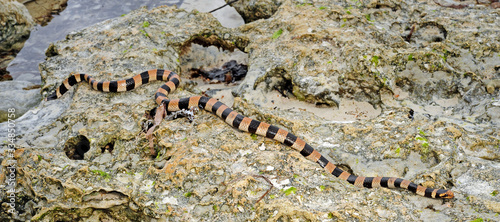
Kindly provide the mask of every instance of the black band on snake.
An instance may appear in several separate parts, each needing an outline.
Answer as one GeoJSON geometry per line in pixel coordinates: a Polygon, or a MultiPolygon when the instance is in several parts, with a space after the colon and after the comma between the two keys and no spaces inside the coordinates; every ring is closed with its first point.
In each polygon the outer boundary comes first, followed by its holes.
{"type": "Polygon", "coordinates": [[[142,73],[126,80],[97,82],[90,76],[86,74],[75,74],[63,81],[63,82],[56,91],[47,97],[47,101],[59,98],[72,86],[82,81],[88,82],[93,89],[105,92],[120,92],[129,91],[138,87],[151,81],[157,80],[168,81],[157,90],[155,96],[155,100],[158,105],[164,105],[167,111],[172,112],[195,107],[199,107],[213,113],[224,120],[228,124],[237,129],[269,138],[280,142],[290,147],[299,152],[306,158],[317,163],[329,173],[358,187],[373,188],[379,187],[394,188],[402,188],[407,189],[421,196],[433,198],[454,198],[452,190],[427,188],[404,179],[393,177],[364,177],[352,175],[336,166],[303,140],[289,132],[272,125],[249,118],[237,113],[224,104],[213,98],[202,96],[195,96],[179,99],[168,99],[167,95],[175,90],[180,83],[180,79],[178,75],[171,71],[158,69],[154,69],[142,73]]]}

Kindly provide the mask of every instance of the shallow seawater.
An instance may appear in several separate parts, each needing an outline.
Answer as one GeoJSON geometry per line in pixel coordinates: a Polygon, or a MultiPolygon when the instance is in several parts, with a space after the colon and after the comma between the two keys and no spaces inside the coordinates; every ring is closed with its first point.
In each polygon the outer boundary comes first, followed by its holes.
{"type": "MultiPolygon", "coordinates": [[[[109,0],[105,1],[91,0],[69,0],[67,4],[67,8],[54,17],[46,26],[38,26],[33,29],[23,48],[9,65],[6,69],[14,79],[20,81],[28,81],[37,84],[41,83],[38,64],[46,59],[45,52],[47,48],[51,43],[64,39],[67,34],[74,31],[79,30],[105,20],[118,17],[131,11],[143,7],[152,8],[164,5],[175,6],[189,10],[196,9],[202,12],[206,12],[219,7],[225,4],[224,0],[207,1],[193,0],[139,0],[109,0]]],[[[239,15],[234,8],[227,6],[222,9],[212,13],[225,27],[236,27],[243,24],[243,20],[239,15]]]]}

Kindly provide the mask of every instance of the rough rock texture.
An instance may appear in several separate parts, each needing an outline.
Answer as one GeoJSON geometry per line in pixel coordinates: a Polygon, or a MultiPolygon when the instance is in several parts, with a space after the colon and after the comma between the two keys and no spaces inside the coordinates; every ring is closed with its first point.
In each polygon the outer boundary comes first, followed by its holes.
{"type": "Polygon", "coordinates": [[[12,77],[7,75],[5,70],[10,61],[12,60],[14,55],[23,47],[25,39],[29,36],[31,28],[33,27],[34,23],[33,19],[26,8],[19,2],[10,0],[0,0],[0,81],[13,79],[12,77]]]}
{"type": "Polygon", "coordinates": [[[25,7],[21,4],[16,1],[8,0],[0,0],[0,28],[1,26],[0,35],[0,51],[19,50],[23,46],[17,46],[14,44],[21,41],[19,40],[29,36],[30,30],[34,24],[33,19],[25,7]]]}
{"type": "MultiPolygon", "coordinates": [[[[310,4],[285,0],[270,19],[256,21],[234,29],[224,28],[209,14],[164,7],[149,10],[141,9],[119,18],[103,22],[73,34],[49,48],[47,61],[41,64],[44,97],[72,72],[85,72],[101,80],[123,79],[147,69],[162,68],[177,71],[192,49],[190,43],[218,46],[227,49],[239,48],[248,53],[249,73],[239,86],[231,86],[232,94],[213,86],[203,88],[184,76],[181,87],[169,97],[178,98],[206,93],[233,103],[233,108],[248,116],[280,126],[303,138],[334,162],[357,175],[403,177],[425,186],[452,189],[456,198],[444,201],[421,197],[405,190],[359,189],[326,173],[296,152],[276,142],[237,131],[210,113],[199,111],[193,124],[184,118],[163,122],[155,133],[158,157],[149,157],[147,142],[141,134],[142,114],[154,107],[153,93],[162,83],[152,83],[126,93],[105,93],[93,91],[85,84],[76,86],[60,99],[41,103],[39,107],[16,120],[17,150],[14,156],[17,165],[16,208],[19,212],[18,218],[44,221],[71,220],[154,221],[245,220],[274,221],[372,220],[401,221],[499,220],[500,206],[499,136],[500,106],[498,84],[500,47],[499,10],[477,4],[463,9],[438,6],[431,1],[314,1],[310,4]],[[84,145],[84,137],[89,140],[90,149],[82,160],[70,160],[65,153],[76,144],[84,145]],[[268,178],[275,186],[259,203],[255,203],[270,187],[260,176],[268,178]]],[[[6,193],[2,191],[2,219],[9,218],[6,193]]],[[[2,166],[8,166],[7,149],[3,148],[2,166]]],[[[2,168],[1,181],[8,176],[7,168],[2,168]]],[[[2,131],[0,140],[7,141],[6,132],[2,131]]]]}
{"type": "Polygon", "coordinates": [[[37,23],[41,25],[45,25],[53,18],[52,15],[57,14],[63,10],[64,10],[67,5],[67,0],[38,0],[34,1],[22,0],[17,0],[23,3],[28,10],[31,15],[37,23]]]}
{"type": "MultiPolygon", "coordinates": [[[[245,23],[249,23],[261,19],[266,19],[271,17],[277,10],[283,1],[281,0],[240,0],[231,4],[237,11],[242,17],[244,19],[245,23]]],[[[234,1],[232,0],[226,0],[227,3],[234,1]]]]}
{"type": "Polygon", "coordinates": [[[40,103],[41,97],[40,93],[39,86],[34,86],[33,83],[22,81],[5,81],[0,83],[0,101],[3,101],[0,104],[0,122],[8,121],[8,109],[15,109],[15,112],[13,112],[16,116],[20,116],[25,113],[31,108],[36,106],[40,103]],[[14,96],[15,100],[11,99],[14,96]]]}

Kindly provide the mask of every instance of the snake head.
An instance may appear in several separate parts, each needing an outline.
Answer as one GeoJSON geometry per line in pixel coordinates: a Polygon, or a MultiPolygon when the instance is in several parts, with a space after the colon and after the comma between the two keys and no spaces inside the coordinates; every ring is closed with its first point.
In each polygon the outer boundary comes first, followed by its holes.
{"type": "Polygon", "coordinates": [[[440,199],[441,198],[448,199],[454,198],[454,194],[451,190],[447,190],[446,192],[439,194],[440,199]]]}

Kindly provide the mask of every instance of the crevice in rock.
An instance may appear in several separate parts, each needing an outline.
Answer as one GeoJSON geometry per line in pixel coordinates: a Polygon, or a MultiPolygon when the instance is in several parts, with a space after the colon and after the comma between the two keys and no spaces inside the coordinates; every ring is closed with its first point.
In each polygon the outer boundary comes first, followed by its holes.
{"type": "Polygon", "coordinates": [[[238,64],[235,60],[231,60],[223,64],[221,68],[213,68],[209,70],[199,69],[195,68],[191,68],[191,78],[203,77],[205,79],[210,80],[210,82],[216,83],[223,82],[227,84],[235,82],[243,79],[246,75],[248,71],[247,65],[243,64],[238,64]]]}
{"type": "Polygon", "coordinates": [[[107,191],[103,189],[98,190],[100,191],[93,191],[90,193],[83,196],[82,199],[83,202],[89,202],[93,201],[97,202],[113,200],[121,200],[128,201],[128,195],[126,195],[120,192],[116,191],[107,191]]]}
{"type": "Polygon", "coordinates": [[[327,103],[323,102],[317,102],[316,101],[315,106],[318,107],[324,108],[331,107],[331,105],[327,103]]]}
{"type": "Polygon", "coordinates": [[[244,49],[248,44],[248,40],[238,39],[235,41],[231,41],[225,40],[214,34],[210,33],[203,33],[191,37],[191,38],[182,44],[180,48],[180,55],[181,57],[189,52],[192,44],[197,44],[205,47],[214,46],[224,50],[228,50],[232,52],[237,48],[240,50],[244,50],[244,49]]]}
{"type": "Polygon", "coordinates": [[[292,79],[288,79],[282,78],[282,80],[277,82],[277,84],[273,86],[273,89],[277,91],[283,96],[286,98],[287,98],[293,97],[293,84],[291,80],[292,79]]]}
{"type": "Polygon", "coordinates": [[[446,29],[441,25],[437,23],[433,22],[428,22],[421,24],[419,28],[418,26],[417,28],[415,37],[428,42],[443,42],[447,37],[448,33],[446,29]]]}
{"type": "MultiPolygon", "coordinates": [[[[264,75],[260,77],[255,81],[254,86],[254,90],[260,83],[264,83],[266,86],[266,88],[275,90],[285,97],[288,98],[292,97],[295,98],[293,88],[294,90],[294,85],[292,80],[286,69],[282,67],[275,67],[264,75]]],[[[304,100],[299,98],[298,98],[300,100],[304,100]]]]}
{"type": "Polygon", "coordinates": [[[114,144],[115,142],[113,141],[108,143],[103,147],[101,147],[101,153],[103,153],[107,151],[110,153],[112,153],[112,152],[114,148],[114,144]]]}
{"type": "Polygon", "coordinates": [[[294,81],[291,75],[287,69],[283,67],[275,67],[258,78],[254,83],[253,88],[256,89],[258,85],[262,83],[265,84],[265,88],[269,90],[276,90],[282,97],[295,99],[299,101],[306,102],[321,107],[338,107],[338,102],[330,98],[331,91],[327,89],[315,94],[310,93],[304,88],[311,87],[311,85],[305,84],[300,84],[294,81]]]}
{"type": "MultiPolygon", "coordinates": [[[[48,208],[36,215],[32,220],[37,221],[41,220],[48,221],[123,221],[125,217],[127,221],[153,221],[157,219],[147,213],[143,212],[143,207],[136,204],[131,201],[115,204],[111,201],[103,201],[106,203],[101,206],[97,201],[87,202],[87,204],[91,206],[81,207],[72,207],[64,205],[48,208]]],[[[116,202],[121,201],[119,198],[116,202]]],[[[117,193],[116,191],[111,191],[117,193]]]]}
{"type": "Polygon", "coordinates": [[[85,136],[81,135],[75,137],[71,137],[67,141],[64,146],[64,150],[66,154],[67,157],[74,160],[82,160],[84,159],[84,155],[90,148],[90,142],[85,136]]]}
{"type": "Polygon", "coordinates": [[[392,6],[388,4],[378,3],[376,3],[375,6],[371,7],[372,6],[368,5],[367,8],[384,9],[385,8],[391,9],[394,12],[401,9],[401,6],[399,5],[394,5],[392,6]]]}
{"type": "Polygon", "coordinates": [[[180,72],[182,77],[191,78],[195,78],[199,76],[203,76],[211,83],[217,83],[224,82],[228,84],[240,80],[247,73],[248,54],[241,51],[248,43],[242,40],[241,42],[238,40],[231,42],[224,40],[213,34],[201,34],[193,37],[181,46],[179,58],[181,71],[180,72]],[[212,80],[209,76],[216,77],[212,80]]]}

